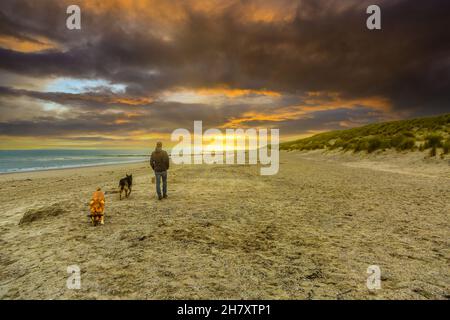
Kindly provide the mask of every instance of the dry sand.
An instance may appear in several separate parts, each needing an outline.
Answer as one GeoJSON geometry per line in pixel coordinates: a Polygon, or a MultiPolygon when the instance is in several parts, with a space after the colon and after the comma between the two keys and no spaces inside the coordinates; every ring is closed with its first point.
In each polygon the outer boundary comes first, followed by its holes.
{"type": "Polygon", "coordinates": [[[151,180],[152,174],[146,163],[16,174],[0,175],[0,298],[5,299],[176,299],[180,298],[227,299],[258,299],[263,298],[286,299],[450,299],[450,290],[449,165],[444,161],[423,161],[407,155],[372,158],[320,153],[282,152],[279,175],[261,177],[256,166],[220,166],[212,165],[173,166],[169,173],[169,199],[157,202],[151,180]],[[117,193],[107,193],[105,226],[90,226],[87,218],[89,197],[98,185],[107,191],[117,190],[118,181],[127,173],[133,173],[134,189],[130,198],[120,201],[117,193]],[[368,265],[379,265],[382,272],[382,289],[371,292],[366,287],[368,265]],[[75,264],[81,267],[81,290],[66,289],[67,266],[75,264]]]}

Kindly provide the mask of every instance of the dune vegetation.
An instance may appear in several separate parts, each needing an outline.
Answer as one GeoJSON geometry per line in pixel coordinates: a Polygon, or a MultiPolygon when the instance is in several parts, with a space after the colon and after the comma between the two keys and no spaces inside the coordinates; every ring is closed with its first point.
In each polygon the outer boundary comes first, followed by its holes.
{"type": "Polygon", "coordinates": [[[332,131],[318,134],[310,137],[280,144],[280,149],[285,150],[314,150],[319,149],[336,150],[371,153],[380,150],[394,149],[400,151],[413,150],[426,151],[433,157],[438,155],[442,157],[450,153],[450,114],[439,116],[387,122],[372,124],[352,129],[332,131]]]}

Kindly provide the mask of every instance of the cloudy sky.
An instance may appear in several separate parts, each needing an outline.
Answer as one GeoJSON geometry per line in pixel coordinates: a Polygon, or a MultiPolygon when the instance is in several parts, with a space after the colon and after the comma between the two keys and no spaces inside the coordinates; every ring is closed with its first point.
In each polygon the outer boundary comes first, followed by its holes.
{"type": "Polygon", "coordinates": [[[374,122],[446,113],[450,112],[450,0],[415,1],[411,0],[263,0],[194,0],[190,1],[148,0],[83,0],[1,0],[0,5],[0,149],[35,148],[146,148],[157,140],[169,141],[171,132],[177,128],[192,129],[194,120],[203,120],[203,128],[279,128],[283,141],[328,130],[348,128],[374,122]],[[382,31],[371,31],[366,28],[366,7],[376,3],[382,8],[382,31]],[[81,7],[81,30],[67,30],[66,25],[66,8],[73,3],[81,7]]]}

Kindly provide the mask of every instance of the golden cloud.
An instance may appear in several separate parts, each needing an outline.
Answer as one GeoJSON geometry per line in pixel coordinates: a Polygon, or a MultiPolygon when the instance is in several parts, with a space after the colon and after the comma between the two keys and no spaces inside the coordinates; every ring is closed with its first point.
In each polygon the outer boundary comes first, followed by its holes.
{"type": "Polygon", "coordinates": [[[271,113],[257,112],[253,111],[244,113],[241,117],[232,119],[223,125],[222,127],[236,127],[245,125],[245,123],[258,121],[271,122],[277,122],[309,118],[313,117],[314,112],[335,110],[340,109],[347,109],[368,108],[388,115],[391,110],[392,106],[388,98],[378,97],[379,96],[356,99],[343,99],[339,93],[315,92],[309,92],[303,104],[294,106],[282,107],[276,109],[276,113],[271,113]]]}
{"type": "Polygon", "coordinates": [[[11,50],[27,53],[37,52],[52,49],[60,49],[59,45],[53,42],[48,39],[42,37],[38,37],[33,39],[20,39],[12,36],[2,35],[0,38],[0,47],[11,50]]]}
{"type": "Polygon", "coordinates": [[[245,96],[254,94],[255,95],[261,95],[273,97],[279,97],[282,95],[279,93],[274,91],[264,90],[241,89],[237,88],[233,89],[229,88],[203,88],[195,91],[196,95],[206,96],[221,95],[226,96],[231,98],[245,96]]]}

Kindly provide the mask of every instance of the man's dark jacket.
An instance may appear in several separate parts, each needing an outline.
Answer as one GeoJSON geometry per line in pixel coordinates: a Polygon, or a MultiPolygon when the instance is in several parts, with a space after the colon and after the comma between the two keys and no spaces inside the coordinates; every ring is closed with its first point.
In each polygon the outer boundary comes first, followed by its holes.
{"type": "Polygon", "coordinates": [[[150,164],[152,168],[155,172],[163,172],[168,170],[169,168],[169,157],[166,151],[163,150],[159,148],[157,148],[152,152],[150,160],[150,164]]]}

